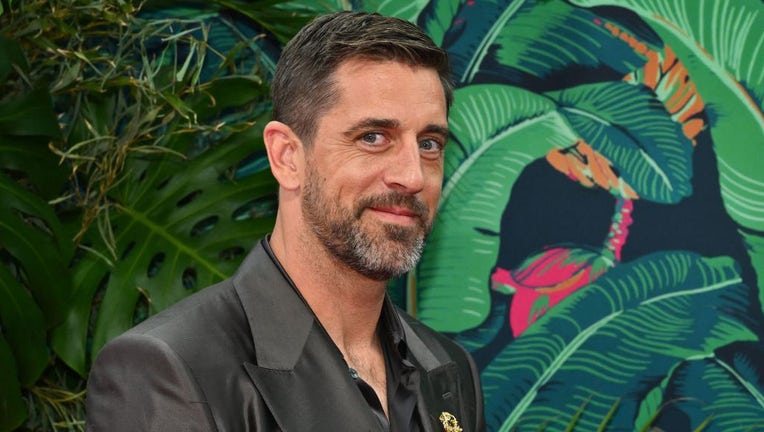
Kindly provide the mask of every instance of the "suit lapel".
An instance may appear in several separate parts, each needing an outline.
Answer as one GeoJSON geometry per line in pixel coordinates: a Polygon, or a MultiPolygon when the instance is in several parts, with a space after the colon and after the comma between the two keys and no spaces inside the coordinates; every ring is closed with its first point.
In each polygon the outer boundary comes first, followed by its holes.
{"type": "Polygon", "coordinates": [[[382,429],[349,374],[347,366],[329,337],[316,321],[314,315],[290,284],[288,276],[280,270],[260,243],[246,259],[233,281],[248,319],[255,348],[256,362],[245,362],[244,367],[280,427],[285,431],[332,430],[376,431],[382,429]]]}
{"type": "Polygon", "coordinates": [[[420,377],[420,393],[418,399],[418,408],[423,427],[425,432],[443,431],[444,428],[439,418],[442,413],[450,413],[458,419],[466,418],[466,414],[461,410],[458,371],[456,363],[450,360],[445,352],[438,350],[434,351],[427,346],[406,321],[402,316],[400,322],[406,336],[406,343],[413,361],[418,364],[423,372],[420,377]]]}

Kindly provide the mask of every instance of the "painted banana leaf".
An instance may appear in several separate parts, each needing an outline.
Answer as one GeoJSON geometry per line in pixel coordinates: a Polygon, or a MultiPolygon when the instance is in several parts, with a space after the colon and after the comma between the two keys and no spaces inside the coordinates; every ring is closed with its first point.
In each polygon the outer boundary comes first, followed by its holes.
{"type": "Polygon", "coordinates": [[[490,306],[487,281],[497,255],[499,223],[513,184],[527,164],[543,156],[552,149],[567,146],[577,139],[556,110],[556,105],[548,98],[520,88],[498,85],[474,85],[456,91],[456,102],[449,118],[453,139],[447,146],[445,161],[445,182],[440,202],[438,219],[417,270],[416,313],[421,320],[439,330],[456,332],[478,326],[488,314],[490,306]]]}
{"type": "Polygon", "coordinates": [[[658,427],[670,427],[672,418],[668,416],[677,411],[687,423],[688,429],[699,427],[705,420],[711,418],[705,430],[711,432],[753,431],[764,427],[764,378],[760,373],[761,356],[764,352],[760,345],[750,346],[736,352],[730,362],[716,356],[682,362],[672,373],[665,392],[664,400],[671,401],[665,416],[659,416],[654,425],[658,427]],[[759,353],[759,358],[750,357],[749,352],[759,353]],[[687,395],[702,395],[702,397],[688,399],[687,395]]]}
{"type": "Polygon", "coordinates": [[[596,24],[597,16],[585,9],[575,8],[562,1],[507,0],[486,2],[433,0],[420,16],[419,24],[449,53],[457,85],[488,82],[515,84],[538,90],[548,89],[550,84],[558,86],[562,83],[578,84],[588,76],[582,71],[611,71],[615,80],[644,63],[644,57],[621,48],[620,42],[612,37],[605,29],[596,24]],[[575,69],[576,74],[568,74],[566,79],[560,81],[553,76],[575,69]]]}
{"type": "Polygon", "coordinates": [[[716,349],[738,341],[755,341],[758,336],[747,326],[754,303],[750,289],[742,283],[736,264],[729,257],[705,258],[691,252],[661,252],[618,266],[595,282],[575,292],[541,318],[520,337],[505,348],[482,372],[489,430],[504,431],[546,424],[548,430],[564,430],[584,402],[587,406],[576,424],[583,430],[596,430],[613,406],[617,406],[607,430],[631,430],[644,426],[635,423],[642,399],[679,363],[687,359],[710,356],[716,349]]]}
{"type": "Polygon", "coordinates": [[[675,203],[691,194],[692,163],[693,147],[691,141],[683,135],[681,125],[673,120],[653,93],[644,87],[616,81],[603,83],[581,85],[558,92],[549,92],[549,96],[558,101],[562,113],[582,139],[610,161],[625,182],[639,194],[640,198],[661,203],[675,203]]]}
{"type": "MultiPolygon", "coordinates": [[[[759,288],[764,286],[764,240],[760,234],[764,228],[764,158],[754,156],[764,152],[764,115],[761,110],[764,97],[764,31],[764,3],[758,0],[734,0],[707,2],[684,0],[666,2],[659,0],[571,0],[574,4],[585,7],[612,6],[627,8],[643,18],[685,64],[689,75],[706,104],[714,150],[717,156],[720,182],[725,208],[734,221],[739,224],[756,272],[759,288]]],[[[764,287],[759,297],[764,304],[764,287]]]]}
{"type": "Polygon", "coordinates": [[[429,0],[367,0],[361,2],[363,10],[370,12],[376,12],[386,16],[394,16],[415,23],[422,10],[429,2],[429,0]]]}
{"type": "MultiPolygon", "coordinates": [[[[88,237],[90,252],[79,261],[74,269],[76,291],[74,305],[65,323],[57,329],[52,344],[58,354],[75,370],[84,375],[87,367],[88,322],[92,322],[92,357],[110,339],[123,332],[148,315],[163,309],[191,293],[231,275],[254,241],[271,230],[276,190],[275,182],[263,161],[264,153],[261,132],[269,113],[255,118],[251,127],[221,135],[214,133],[204,137],[178,132],[167,140],[166,147],[177,153],[134,155],[125,163],[127,176],[110,194],[113,203],[109,210],[109,224],[96,227],[102,232],[92,232],[88,237]],[[185,158],[179,155],[198,153],[199,138],[209,140],[210,148],[198,155],[185,158]],[[97,304],[98,316],[90,317],[92,304],[97,304]],[[240,175],[244,165],[251,170],[247,175],[240,175]]],[[[268,90],[254,79],[239,77],[213,80],[188,105],[192,111],[214,118],[221,111],[207,112],[210,97],[217,101],[216,109],[256,102],[268,90]]]]}
{"type": "Polygon", "coordinates": [[[430,237],[417,273],[416,312],[421,320],[442,331],[457,332],[480,325],[489,313],[488,278],[495,263],[499,244],[499,224],[513,185],[525,166],[554,149],[566,147],[582,138],[611,160],[622,177],[646,197],[661,202],[674,202],[691,193],[692,157],[693,146],[654,95],[641,87],[622,82],[583,85],[544,96],[520,88],[497,85],[472,85],[456,91],[456,103],[449,118],[454,141],[446,148],[445,179],[437,223],[430,237]],[[441,310],[451,310],[447,318],[441,310]]]}

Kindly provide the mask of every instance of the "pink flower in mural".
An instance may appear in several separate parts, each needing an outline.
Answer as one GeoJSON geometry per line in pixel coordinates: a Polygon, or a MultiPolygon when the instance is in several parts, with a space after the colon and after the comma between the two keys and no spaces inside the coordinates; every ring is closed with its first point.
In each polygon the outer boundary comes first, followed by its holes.
{"type": "Polygon", "coordinates": [[[526,259],[516,269],[510,270],[497,267],[491,277],[492,288],[498,291],[513,294],[509,315],[510,324],[514,337],[519,336],[541,316],[563,299],[578,289],[594,281],[620,261],[621,251],[628,234],[628,226],[632,223],[631,212],[634,204],[629,200],[619,200],[607,240],[601,251],[582,248],[562,247],[551,247],[526,259]]]}

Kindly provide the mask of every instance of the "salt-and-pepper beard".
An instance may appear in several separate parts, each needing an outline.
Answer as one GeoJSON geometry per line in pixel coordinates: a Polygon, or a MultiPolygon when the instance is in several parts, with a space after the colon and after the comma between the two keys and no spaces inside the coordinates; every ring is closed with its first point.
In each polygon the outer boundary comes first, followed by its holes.
{"type": "Polygon", "coordinates": [[[414,196],[392,191],[385,194],[363,197],[353,204],[353,210],[342,207],[339,202],[331,202],[327,195],[320,190],[320,177],[313,166],[309,164],[306,182],[302,200],[302,209],[304,217],[323,246],[333,255],[352,269],[369,278],[376,280],[386,280],[403,274],[414,268],[421,256],[426,237],[432,226],[427,205],[414,196]],[[381,222],[377,224],[382,230],[374,230],[374,221],[368,221],[365,228],[361,219],[365,210],[372,207],[404,207],[416,215],[417,223],[411,227],[381,222]]]}

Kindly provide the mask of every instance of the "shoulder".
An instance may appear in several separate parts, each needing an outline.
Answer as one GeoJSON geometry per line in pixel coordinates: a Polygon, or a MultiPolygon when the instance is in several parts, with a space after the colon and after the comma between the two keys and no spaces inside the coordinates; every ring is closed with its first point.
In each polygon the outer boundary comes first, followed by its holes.
{"type": "Polygon", "coordinates": [[[139,369],[159,370],[158,364],[141,359],[156,359],[165,365],[164,374],[172,367],[183,369],[189,377],[206,376],[207,373],[218,374],[228,369],[237,370],[236,366],[254,357],[254,350],[249,325],[241,303],[230,279],[226,279],[218,284],[205,288],[142,322],[133,328],[111,340],[98,354],[91,370],[97,373],[103,368],[130,368],[142,364],[139,369]]]}

